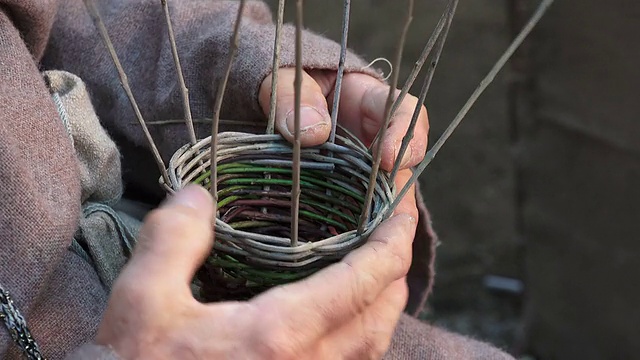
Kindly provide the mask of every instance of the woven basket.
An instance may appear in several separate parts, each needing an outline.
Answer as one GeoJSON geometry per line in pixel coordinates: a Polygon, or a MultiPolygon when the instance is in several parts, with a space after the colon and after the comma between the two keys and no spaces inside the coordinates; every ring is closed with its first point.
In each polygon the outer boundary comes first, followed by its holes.
{"type": "MultiPolygon", "coordinates": [[[[379,172],[368,222],[360,235],[357,229],[371,170],[372,156],[360,141],[347,133],[336,136],[336,142],[302,150],[299,240],[296,246],[292,246],[290,236],[292,145],[279,135],[263,135],[235,132],[223,132],[218,135],[217,164],[218,212],[216,216],[214,249],[198,276],[203,288],[202,295],[207,301],[245,299],[274,286],[303,278],[336,261],[364,243],[373,229],[382,222],[384,215],[394,199],[395,190],[386,173],[379,172]]],[[[168,165],[170,185],[160,179],[160,183],[168,192],[174,192],[193,182],[209,188],[211,157],[210,146],[211,136],[192,144],[187,144],[174,153],[168,165]]]]}
{"type": "MultiPolygon", "coordinates": [[[[217,207],[214,250],[199,275],[204,287],[214,289],[205,299],[246,298],[272,286],[303,278],[339,259],[362,244],[370,233],[395,207],[434,158],[480,96],[542,17],[554,0],[542,0],[536,12],[482,81],[437,141],[414,169],[411,177],[397,194],[391,183],[400,165],[396,160],[391,176],[378,171],[382,155],[380,146],[375,149],[375,166],[368,148],[343,129],[344,135],[317,147],[300,150],[298,141],[294,152],[291,145],[279,135],[259,135],[242,132],[218,133],[220,111],[235,55],[238,49],[238,37],[245,1],[239,2],[225,74],[218,85],[213,111],[212,130],[216,136],[216,171],[217,207]],[[295,172],[291,172],[294,157],[296,162],[295,172]],[[364,208],[371,212],[361,217],[364,208]]],[[[102,20],[92,0],[85,0],[85,4],[113,59],[123,87],[144,132],[162,176],[160,183],[168,192],[175,192],[191,182],[209,186],[211,159],[211,137],[196,142],[186,84],[183,77],[168,7],[166,1],[162,2],[168,33],[181,90],[185,120],[190,133],[190,143],[174,153],[167,170],[143,118],[102,20]]],[[[415,109],[397,157],[401,160],[413,135],[422,104],[426,97],[459,1],[449,0],[441,17],[396,99],[392,100],[399,78],[399,71],[406,35],[413,17],[413,0],[410,4],[398,44],[382,125],[376,137],[381,143],[395,111],[413,84],[424,64],[429,64],[415,109]]],[[[341,51],[335,85],[332,134],[338,124],[338,102],[347,51],[347,41],[350,2],[346,0],[343,12],[341,51]]],[[[296,80],[294,84],[296,108],[300,110],[302,63],[302,1],[296,1],[296,80]]],[[[284,1],[279,1],[272,69],[279,68],[279,31],[283,22],[284,1]]],[[[277,82],[275,77],[272,84],[271,109],[275,109],[277,82]]],[[[296,110],[296,129],[294,137],[299,140],[300,113],[296,110]]],[[[273,132],[274,111],[269,116],[268,134],[273,132]]]]}

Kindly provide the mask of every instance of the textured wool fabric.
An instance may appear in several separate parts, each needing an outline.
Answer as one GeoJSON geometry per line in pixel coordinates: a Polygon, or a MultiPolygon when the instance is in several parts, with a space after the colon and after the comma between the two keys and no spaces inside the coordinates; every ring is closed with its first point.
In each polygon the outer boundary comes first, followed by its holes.
{"type": "MultiPolygon", "coordinates": [[[[482,342],[448,332],[438,328],[428,326],[416,319],[407,315],[401,315],[395,335],[392,339],[388,352],[384,355],[383,360],[406,360],[410,359],[423,360],[514,360],[511,356],[482,342]]],[[[92,359],[97,360],[119,360],[117,353],[112,349],[91,344],[85,344],[66,360],[92,359]]]]}
{"type": "MultiPolygon", "coordinates": [[[[108,287],[91,264],[69,249],[74,236],[83,223],[82,200],[110,202],[119,192],[118,185],[101,189],[94,177],[104,175],[103,164],[117,164],[116,157],[93,157],[101,145],[90,142],[77,143],[71,139],[40,70],[65,70],[79,76],[85,83],[100,121],[121,152],[125,187],[157,189],[158,170],[147,171],[143,164],[153,164],[140,129],[120,85],[116,72],[81,0],[0,0],[0,139],[0,197],[0,284],[10,292],[47,358],[111,358],[108,350],[90,344],[104,310],[108,296],[108,287]]],[[[182,114],[178,87],[159,1],[104,0],[99,5],[145,118],[149,121],[181,118],[182,114]]],[[[195,1],[170,2],[174,24],[195,117],[207,117],[228,48],[228,41],[237,5],[236,1],[195,1]]],[[[250,1],[244,15],[238,59],[233,68],[223,112],[224,117],[264,122],[257,100],[257,91],[262,80],[271,70],[271,52],[274,27],[267,6],[257,1],[250,1]]],[[[403,358],[442,358],[443,354],[469,354],[468,358],[485,358],[496,351],[490,347],[433,329],[427,325],[403,317],[390,352],[392,359],[396,351],[403,358]]],[[[431,283],[434,236],[421,204],[423,225],[414,242],[429,251],[415,254],[421,259],[412,270],[414,298],[423,298],[431,283]]],[[[304,33],[305,68],[335,69],[339,45],[309,32],[304,33]]],[[[188,138],[183,124],[154,127],[152,132],[165,159],[188,138]]],[[[0,329],[0,353],[5,359],[21,358],[6,331],[0,329]]],[[[283,41],[283,65],[293,63],[293,39],[288,26],[283,41]]],[[[362,69],[366,63],[351,53],[347,71],[360,71],[375,75],[374,71],[362,69]]],[[[197,128],[200,137],[209,133],[206,124],[197,128]]]]}
{"type": "Polygon", "coordinates": [[[80,78],[68,72],[55,70],[43,72],[44,77],[63,124],[68,134],[77,159],[81,188],[82,213],[72,247],[73,252],[80,255],[93,265],[104,287],[109,291],[131,252],[135,240],[134,233],[140,225],[132,220],[124,221],[127,215],[119,213],[110,206],[120,201],[123,190],[119,150],[101,125],[93,108],[88,91],[80,78]]]}
{"type": "Polygon", "coordinates": [[[480,341],[457,335],[435,327],[427,326],[415,318],[403,315],[400,319],[388,351],[384,358],[386,360],[422,359],[437,360],[512,360],[513,357],[480,341]]]}
{"type": "Polygon", "coordinates": [[[114,204],[120,199],[123,190],[121,176],[120,154],[115,144],[101,125],[95,112],[88,93],[81,79],[70,73],[63,71],[46,71],[43,75],[46,81],[61,119],[72,141],[72,147],[75,152],[78,162],[81,187],[81,203],[88,201],[110,204],[114,204]]]}
{"type": "MultiPolygon", "coordinates": [[[[41,2],[16,0],[0,3],[0,83],[0,140],[0,198],[0,280],[5,288],[11,292],[16,304],[24,314],[32,329],[39,337],[43,348],[59,358],[68,350],[82,343],[96,328],[102,309],[94,312],[94,306],[103,306],[106,297],[92,269],[66,251],[76,229],[80,202],[80,185],[77,165],[69,139],[34,60],[34,55],[42,53],[55,9],[41,2]],[[58,334],[88,334],[83,337],[62,336],[58,334]],[[14,24],[19,24],[23,38],[14,24]],[[31,41],[27,47],[24,40],[31,41]]],[[[0,353],[6,358],[19,358],[6,331],[0,331],[0,353]]]]}
{"type": "Polygon", "coordinates": [[[106,204],[94,203],[84,203],[82,211],[82,216],[71,250],[85,259],[92,265],[105,289],[109,292],[129,257],[135,245],[136,235],[142,223],[132,218],[125,213],[120,213],[106,204]]]}

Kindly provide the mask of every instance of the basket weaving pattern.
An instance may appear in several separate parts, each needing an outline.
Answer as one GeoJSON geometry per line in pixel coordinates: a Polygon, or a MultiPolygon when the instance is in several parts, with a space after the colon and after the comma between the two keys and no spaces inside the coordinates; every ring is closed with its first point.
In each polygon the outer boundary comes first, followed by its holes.
{"type": "MultiPolygon", "coordinates": [[[[387,174],[380,172],[376,182],[373,201],[367,226],[361,234],[357,230],[359,217],[363,208],[373,159],[365,145],[349,134],[336,136],[336,142],[305,149],[301,152],[300,242],[292,246],[290,237],[291,163],[292,145],[279,135],[256,134],[233,132],[223,132],[218,135],[217,153],[218,187],[218,213],[216,218],[214,251],[207,261],[207,283],[214,281],[231,292],[234,288],[248,296],[263,289],[304,277],[341,258],[364,242],[367,236],[382,220],[394,198],[395,189],[387,174]]],[[[160,179],[161,184],[168,192],[176,191],[193,182],[209,188],[211,160],[211,138],[207,137],[193,145],[187,144],[177,151],[170,160],[168,168],[170,185],[160,179]]]]}
{"type": "MultiPolygon", "coordinates": [[[[135,99],[104,24],[92,0],[85,0],[85,4],[110,53],[124,89],[161,173],[160,184],[168,193],[174,193],[192,182],[208,188],[215,199],[216,219],[212,225],[215,235],[214,249],[197,276],[204,300],[224,300],[248,298],[273,286],[301,279],[340,259],[363,244],[376,227],[392,213],[461,122],[474,104],[542,17],[553,0],[543,0],[529,21],[488,73],[422,160],[412,170],[412,175],[397,192],[394,185],[403,158],[414,136],[414,132],[458,5],[458,0],[448,0],[441,17],[397,95],[395,96],[406,35],[413,17],[414,0],[408,0],[406,14],[393,63],[382,122],[370,148],[339,126],[338,116],[342,79],[344,75],[351,1],[344,0],[342,32],[331,114],[331,135],[323,145],[301,148],[302,36],[303,1],[296,0],[295,33],[294,129],[291,143],[274,132],[278,71],[273,71],[268,119],[265,135],[242,132],[219,132],[220,114],[226,87],[238,46],[241,19],[246,0],[239,1],[224,74],[219,80],[213,106],[211,136],[199,140],[194,130],[187,87],[183,75],[167,1],[160,1],[166,19],[167,31],[182,97],[185,124],[189,133],[189,142],[174,153],[167,167],[159,152],[135,99]],[[411,119],[389,174],[381,170],[383,146],[391,120],[424,66],[426,72],[411,119]]],[[[285,0],[279,0],[274,42],[272,70],[280,67],[280,48],[285,0]]]]}

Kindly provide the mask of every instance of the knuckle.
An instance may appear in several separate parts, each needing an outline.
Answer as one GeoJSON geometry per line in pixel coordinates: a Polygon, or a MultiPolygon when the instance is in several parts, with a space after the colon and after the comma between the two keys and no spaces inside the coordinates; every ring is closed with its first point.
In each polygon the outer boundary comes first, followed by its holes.
{"type": "Polygon", "coordinates": [[[348,292],[351,294],[349,301],[351,306],[355,313],[361,313],[375,301],[375,294],[378,292],[371,290],[380,287],[380,279],[378,279],[376,275],[368,271],[357,271],[351,262],[347,260],[344,263],[350,274],[352,291],[348,292]]]}
{"type": "Polygon", "coordinates": [[[369,353],[369,357],[368,358],[372,360],[378,360],[383,358],[387,350],[388,346],[388,342],[383,343],[381,342],[374,342],[371,349],[369,353]]]}
{"type": "Polygon", "coordinates": [[[379,100],[377,95],[380,90],[380,87],[376,86],[374,87],[368,87],[365,91],[362,98],[361,97],[361,102],[360,106],[364,113],[369,114],[373,112],[376,104],[379,100]]]}
{"type": "Polygon", "coordinates": [[[251,318],[251,322],[255,325],[251,331],[250,342],[253,347],[253,352],[261,359],[284,359],[282,360],[296,359],[299,352],[299,339],[296,334],[282,317],[282,313],[278,311],[268,302],[263,304],[255,304],[249,309],[245,309],[246,313],[242,316],[251,318]]]}
{"type": "Polygon", "coordinates": [[[361,351],[365,358],[372,359],[381,359],[387,350],[390,339],[388,334],[392,333],[389,329],[390,324],[375,314],[364,316],[361,324],[365,335],[362,340],[361,347],[361,351]]]}
{"type": "Polygon", "coordinates": [[[393,276],[394,280],[404,275],[408,272],[410,265],[411,242],[405,241],[404,237],[410,237],[409,234],[400,233],[400,239],[393,239],[390,237],[380,237],[371,240],[376,254],[376,261],[382,261],[390,263],[388,272],[393,276]]]}
{"type": "Polygon", "coordinates": [[[154,298],[150,295],[147,287],[140,283],[139,279],[136,279],[131,276],[123,276],[118,279],[114,285],[111,298],[125,303],[130,304],[136,308],[140,307],[141,304],[148,304],[154,298]]]}
{"type": "Polygon", "coordinates": [[[282,327],[276,327],[263,332],[262,338],[258,342],[258,353],[261,357],[259,358],[272,359],[292,360],[297,358],[296,356],[297,352],[291,340],[291,334],[289,330],[282,327]]]}
{"type": "Polygon", "coordinates": [[[398,248],[391,252],[392,261],[396,267],[394,268],[397,274],[401,274],[402,277],[407,274],[409,270],[411,261],[410,260],[410,255],[411,247],[407,246],[408,250],[403,247],[398,246],[398,248]]]}
{"type": "MultiPolygon", "coordinates": [[[[384,104],[384,102],[388,97],[390,89],[390,85],[384,85],[380,86],[375,86],[368,89],[370,95],[370,100],[379,104],[380,103],[384,104]]],[[[400,91],[396,89],[393,92],[393,100],[397,99],[399,95],[400,91]]]]}

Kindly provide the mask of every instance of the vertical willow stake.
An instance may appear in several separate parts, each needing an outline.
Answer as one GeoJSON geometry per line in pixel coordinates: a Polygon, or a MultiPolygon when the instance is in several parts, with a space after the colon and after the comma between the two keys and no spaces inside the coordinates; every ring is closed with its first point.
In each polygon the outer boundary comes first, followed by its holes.
{"type": "MultiPolygon", "coordinates": [[[[278,7],[274,46],[272,68],[272,75],[271,92],[270,103],[266,134],[274,134],[275,128],[275,120],[276,110],[277,94],[278,72],[280,65],[281,32],[283,24],[285,0],[278,0],[278,7]]],[[[265,172],[265,179],[271,179],[271,174],[265,172]]],[[[268,184],[263,187],[265,191],[269,191],[270,187],[268,184]]],[[[268,212],[266,207],[264,207],[260,210],[265,214],[268,212]]]]}
{"type": "Polygon", "coordinates": [[[344,71],[347,52],[347,41],[348,37],[350,13],[351,1],[349,0],[344,0],[343,11],[342,31],[341,38],[341,48],[339,61],[334,91],[334,99],[332,107],[331,116],[332,127],[329,139],[329,142],[334,143],[336,134],[338,113],[341,91],[342,80],[344,75],[344,71]]]}
{"type": "Polygon", "coordinates": [[[396,176],[405,153],[411,140],[413,139],[415,127],[417,124],[417,120],[429,90],[433,77],[441,56],[456,10],[458,4],[458,0],[453,0],[449,2],[446,12],[445,10],[446,25],[441,37],[435,38],[435,36],[430,39],[429,42],[438,40],[438,45],[436,48],[436,52],[431,62],[424,80],[415,109],[412,116],[407,132],[403,138],[401,145],[395,160],[393,168],[390,175],[390,182],[394,182],[396,176]]]}
{"type": "Polygon", "coordinates": [[[406,194],[411,186],[415,183],[420,175],[435,157],[444,144],[453,133],[480,96],[493,81],[499,71],[500,71],[529,34],[544,15],[554,0],[543,0],[532,17],[489,72],[478,86],[453,120],[438,140],[431,150],[428,151],[425,157],[413,172],[413,174],[399,193],[396,198],[387,211],[386,216],[390,216],[399,203],[406,194]]]}
{"type": "Polygon", "coordinates": [[[300,129],[301,86],[302,78],[301,38],[302,34],[302,19],[303,11],[302,0],[296,0],[296,9],[295,24],[296,28],[295,35],[295,57],[296,65],[294,85],[295,108],[294,129],[293,170],[293,174],[291,194],[291,247],[297,246],[298,240],[299,210],[299,201],[301,190],[300,186],[301,154],[300,129]]]}
{"type": "Polygon", "coordinates": [[[270,101],[270,107],[266,132],[268,134],[273,134],[275,127],[276,102],[277,98],[277,93],[278,71],[280,64],[281,31],[283,24],[285,0],[279,0],[275,35],[273,56],[272,71],[271,96],[270,101]]]}
{"type": "MultiPolygon", "coordinates": [[[[453,0],[450,0],[437,25],[421,53],[421,54],[414,64],[412,69],[398,96],[394,102],[390,114],[390,118],[394,115],[407,94],[414,83],[426,60],[430,54],[436,42],[445,26],[448,12],[447,11],[451,6],[453,0]]],[[[380,137],[380,132],[378,132],[372,142],[372,146],[380,137]]]]}
{"type": "Polygon", "coordinates": [[[371,204],[381,161],[384,138],[391,118],[391,109],[400,71],[400,67],[404,45],[407,33],[412,20],[414,1],[409,0],[407,15],[398,45],[396,56],[394,60],[394,70],[385,108],[384,121],[379,131],[379,138],[375,145],[372,168],[370,175],[363,209],[359,219],[358,234],[362,234],[368,221],[371,204]]]}
{"type": "Polygon", "coordinates": [[[142,116],[129,84],[127,76],[119,60],[104,24],[97,9],[96,8],[93,0],[84,0],[85,5],[107,48],[116,68],[123,88],[134,111],[136,117],[141,126],[146,139],[150,146],[157,165],[166,184],[170,184],[171,183],[165,166],[155,143],[149,132],[148,128],[142,116]]]}
{"type": "Polygon", "coordinates": [[[171,47],[173,59],[175,64],[182,97],[184,115],[184,119],[188,130],[191,144],[194,145],[197,140],[190,108],[188,88],[186,86],[180,62],[177,50],[176,42],[168,7],[167,0],[161,0],[162,5],[166,20],[169,39],[171,47]]]}
{"type": "Polygon", "coordinates": [[[211,172],[210,179],[211,185],[210,190],[211,194],[214,199],[214,215],[217,211],[217,203],[218,199],[217,192],[217,138],[220,116],[220,112],[226,86],[230,73],[233,61],[238,48],[238,35],[243,12],[246,0],[241,0],[239,5],[233,32],[230,41],[230,46],[225,73],[223,78],[219,84],[214,105],[212,125],[210,153],[211,165],[211,172]]]}
{"type": "MultiPolygon", "coordinates": [[[[342,33],[341,36],[341,48],[334,90],[334,99],[331,112],[331,122],[332,126],[329,138],[329,143],[335,143],[336,134],[341,93],[342,79],[343,81],[347,50],[347,44],[350,14],[351,2],[350,0],[344,0],[343,7],[342,33]]],[[[332,196],[331,189],[327,188],[325,193],[327,197],[332,196]]],[[[333,152],[329,150],[327,156],[333,157],[333,152]]]]}

